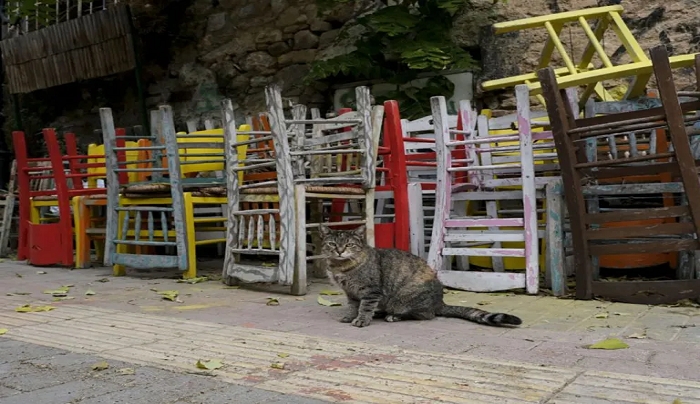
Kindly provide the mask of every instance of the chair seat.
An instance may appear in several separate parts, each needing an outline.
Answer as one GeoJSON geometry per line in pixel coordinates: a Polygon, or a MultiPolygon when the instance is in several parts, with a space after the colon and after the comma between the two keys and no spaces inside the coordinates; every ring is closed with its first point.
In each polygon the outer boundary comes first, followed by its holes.
{"type": "Polygon", "coordinates": [[[142,183],[138,184],[132,184],[121,188],[121,193],[126,194],[155,194],[169,192],[170,190],[170,185],[167,183],[142,183]]]}
{"type": "Polygon", "coordinates": [[[54,195],[47,195],[43,196],[38,196],[31,198],[35,201],[53,201],[58,200],[58,196],[54,195]]]}
{"type": "MultiPolygon", "coordinates": [[[[136,184],[134,185],[125,187],[122,191],[122,195],[127,198],[167,198],[171,197],[170,188],[169,184],[136,184]]],[[[214,186],[210,187],[205,187],[189,189],[186,189],[185,192],[191,192],[192,196],[199,197],[221,197],[227,195],[227,189],[223,186],[214,186]]]]}
{"type": "MultiPolygon", "coordinates": [[[[367,192],[362,188],[358,187],[338,186],[323,186],[307,185],[305,188],[307,192],[318,193],[341,194],[363,195],[367,192]]],[[[252,188],[241,190],[242,194],[278,194],[278,187],[262,187],[260,188],[252,188]]]]}

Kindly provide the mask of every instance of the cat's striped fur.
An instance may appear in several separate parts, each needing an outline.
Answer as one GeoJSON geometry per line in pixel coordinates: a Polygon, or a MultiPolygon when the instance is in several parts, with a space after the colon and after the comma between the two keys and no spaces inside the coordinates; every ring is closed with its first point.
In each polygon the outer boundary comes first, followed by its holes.
{"type": "Polygon", "coordinates": [[[494,326],[509,325],[520,325],[523,320],[513,315],[501,313],[491,313],[476,308],[446,305],[443,301],[443,286],[434,272],[423,259],[404,251],[393,249],[377,249],[368,246],[365,241],[365,226],[349,231],[333,230],[321,225],[322,251],[326,258],[328,275],[331,280],[344,290],[347,296],[350,310],[342,320],[358,327],[368,326],[373,318],[383,318],[389,322],[405,320],[429,320],[438,316],[459,318],[481,324],[494,326]]]}

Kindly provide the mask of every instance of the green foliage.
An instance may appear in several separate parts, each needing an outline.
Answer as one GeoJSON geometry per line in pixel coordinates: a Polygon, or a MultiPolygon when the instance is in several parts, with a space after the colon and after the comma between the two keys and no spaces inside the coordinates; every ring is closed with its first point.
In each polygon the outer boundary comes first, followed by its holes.
{"type": "MultiPolygon", "coordinates": [[[[412,82],[420,73],[438,72],[450,69],[477,69],[476,63],[468,52],[452,41],[451,32],[455,15],[471,5],[470,0],[398,0],[389,6],[386,0],[382,0],[383,6],[358,18],[355,22],[365,29],[353,44],[356,49],[346,54],[315,62],[306,78],[307,82],[317,80],[340,79],[347,81],[376,80],[396,84],[397,89],[392,98],[401,101],[402,114],[410,118],[415,117],[414,113],[424,113],[430,96],[438,94],[450,96],[454,89],[452,83],[445,79],[431,79],[428,86],[420,90],[412,86],[401,91],[398,86],[412,82]]],[[[316,0],[321,10],[351,2],[351,0],[316,0]]],[[[345,39],[341,33],[339,40],[345,39]]]]}
{"type": "Polygon", "coordinates": [[[40,4],[35,0],[21,0],[17,2],[12,2],[7,6],[6,11],[8,18],[13,22],[18,17],[27,17],[31,20],[39,19],[40,21],[45,20],[50,20],[55,18],[57,0],[43,0],[40,4]]]}

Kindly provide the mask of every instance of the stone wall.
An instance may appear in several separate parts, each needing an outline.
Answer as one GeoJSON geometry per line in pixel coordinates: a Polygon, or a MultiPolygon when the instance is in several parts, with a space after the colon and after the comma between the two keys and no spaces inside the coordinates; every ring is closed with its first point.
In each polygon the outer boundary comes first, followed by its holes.
{"type": "MultiPolygon", "coordinates": [[[[301,82],[312,61],[344,49],[334,43],[343,26],[354,18],[363,1],[354,2],[320,14],[314,0],[187,0],[169,1],[134,2],[134,12],[144,45],[144,74],[149,109],[165,102],[173,106],[182,126],[186,119],[218,115],[218,102],[223,96],[232,98],[241,115],[264,110],[264,86],[272,82],[281,82],[284,96],[309,105],[328,109],[331,94],[326,84],[304,86],[301,82]]],[[[481,49],[482,70],[477,74],[477,82],[531,71],[536,67],[545,35],[544,31],[494,36],[489,28],[494,22],[510,20],[619,2],[614,0],[512,0],[492,7],[493,0],[473,0],[474,7],[458,17],[454,37],[464,47],[481,49]]],[[[48,124],[78,131],[83,143],[100,140],[91,135],[92,129],[100,127],[96,111],[103,106],[113,106],[118,125],[128,126],[140,123],[133,74],[124,74],[119,77],[66,86],[24,97],[25,128],[33,132],[48,124]]],[[[666,44],[672,54],[698,52],[700,45],[700,23],[695,17],[698,0],[621,1],[625,9],[624,18],[645,50],[660,43],[666,44]]],[[[483,106],[494,108],[512,107],[512,90],[486,94],[476,93],[483,106]]],[[[575,53],[581,51],[586,41],[581,30],[564,30],[561,36],[566,47],[575,53]]],[[[614,60],[625,61],[618,44],[610,34],[602,43],[614,60]]],[[[691,71],[679,72],[679,85],[691,85],[691,71]]],[[[12,116],[9,108],[5,115],[12,116]]]]}

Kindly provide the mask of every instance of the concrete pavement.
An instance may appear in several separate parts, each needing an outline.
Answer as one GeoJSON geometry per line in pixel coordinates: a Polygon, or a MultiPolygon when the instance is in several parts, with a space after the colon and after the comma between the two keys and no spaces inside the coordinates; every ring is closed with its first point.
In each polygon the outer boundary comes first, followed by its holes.
{"type": "MultiPolygon", "coordinates": [[[[0,264],[0,327],[9,330],[0,340],[11,348],[0,348],[1,359],[14,345],[29,353],[55,349],[43,357],[85,357],[81,366],[67,365],[82,372],[79,377],[63,371],[43,372],[30,380],[56,379],[54,385],[20,387],[0,373],[0,401],[24,394],[40,394],[43,390],[79,382],[81,387],[100,394],[88,397],[81,393],[65,401],[78,403],[117,402],[138,403],[137,396],[161,398],[163,403],[186,402],[207,393],[207,402],[289,402],[422,403],[621,403],[632,402],[655,403],[700,403],[700,347],[700,310],[692,306],[652,307],[592,301],[587,302],[501,293],[497,294],[447,293],[444,299],[454,304],[475,305],[491,311],[505,311],[523,317],[524,326],[516,329],[489,328],[449,318],[426,322],[376,323],[362,330],[337,322],[343,307],[327,307],[316,302],[320,292],[332,288],[322,283],[312,285],[310,293],[302,298],[275,293],[275,287],[264,290],[230,289],[216,281],[191,284],[175,282],[176,272],[130,273],[128,277],[112,278],[107,269],[69,270],[53,268],[42,269],[6,262],[0,264]],[[121,374],[109,374],[125,368],[164,373],[186,385],[202,386],[197,394],[181,395],[183,388],[155,381],[125,389],[120,382],[121,374]],[[585,347],[613,335],[629,345],[627,350],[594,350],[585,347]],[[194,363],[208,359],[219,359],[224,367],[210,372],[213,376],[201,376],[194,363]],[[14,309],[25,304],[54,306],[52,312],[18,313],[14,309]],[[68,286],[68,300],[56,301],[46,292],[68,286]],[[158,291],[177,290],[179,302],[164,300],[158,291]],[[111,366],[106,371],[92,371],[90,366],[103,359],[111,366]],[[94,383],[93,375],[109,384],[88,388],[83,376],[94,383]],[[147,393],[151,385],[161,386],[162,395],[147,393]],[[229,399],[235,391],[242,401],[229,399]]],[[[9,359],[2,369],[27,363],[25,358],[9,359]]],[[[342,296],[330,295],[325,299],[342,302],[342,296]]]]}

